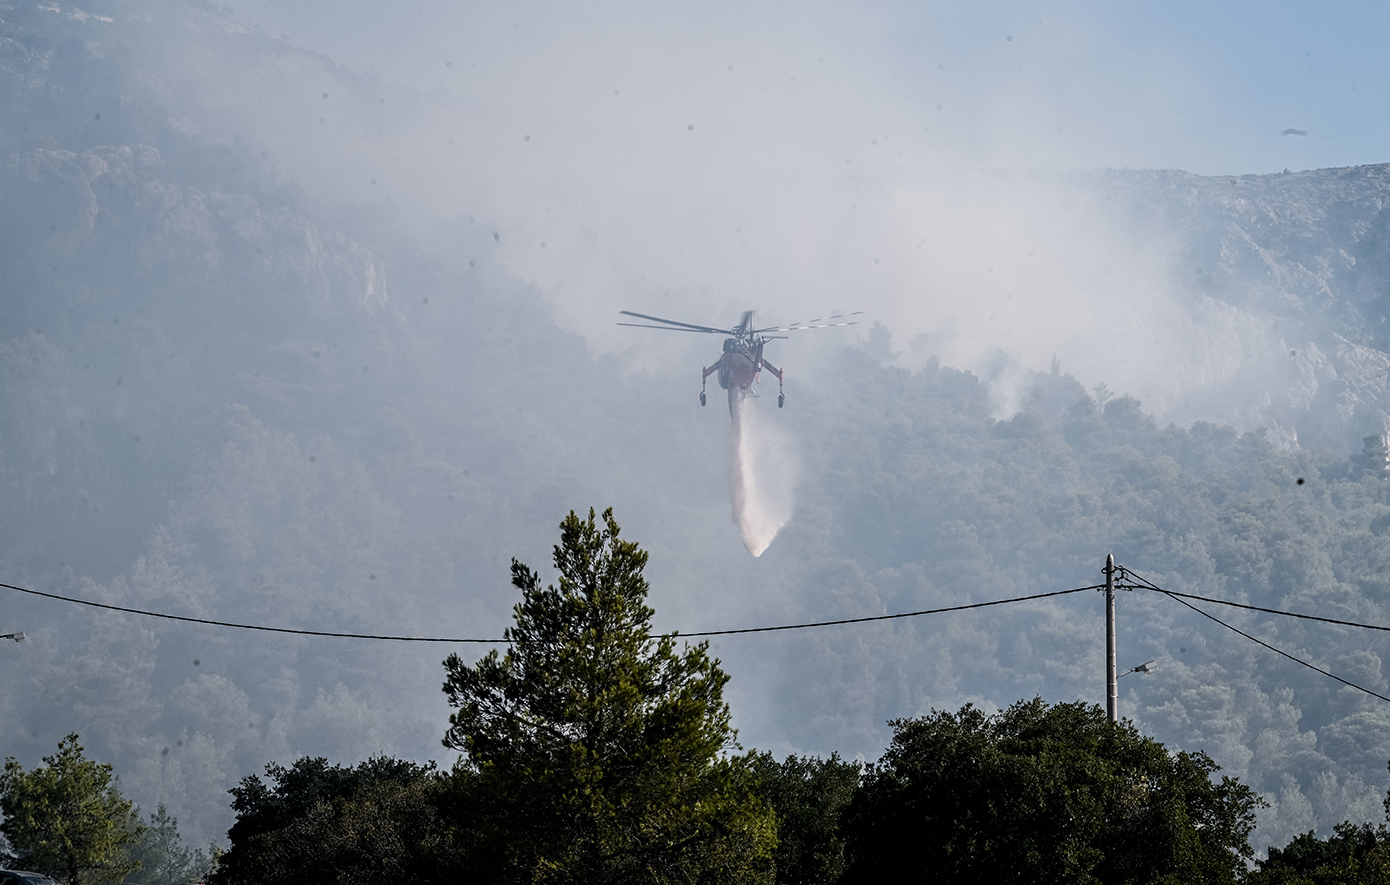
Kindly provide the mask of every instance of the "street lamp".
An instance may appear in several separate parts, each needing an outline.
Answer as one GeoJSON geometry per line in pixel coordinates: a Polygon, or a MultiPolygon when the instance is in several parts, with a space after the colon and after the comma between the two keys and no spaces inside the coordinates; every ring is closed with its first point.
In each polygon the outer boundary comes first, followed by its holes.
{"type": "Polygon", "coordinates": [[[20,642],[24,641],[26,637],[23,632],[13,632],[15,633],[0,634],[0,640],[11,639],[16,642],[20,642]]]}
{"type": "Polygon", "coordinates": [[[1134,673],[1146,674],[1152,672],[1156,667],[1156,660],[1151,660],[1118,675],[1117,679],[1129,674],[1134,673]]]}

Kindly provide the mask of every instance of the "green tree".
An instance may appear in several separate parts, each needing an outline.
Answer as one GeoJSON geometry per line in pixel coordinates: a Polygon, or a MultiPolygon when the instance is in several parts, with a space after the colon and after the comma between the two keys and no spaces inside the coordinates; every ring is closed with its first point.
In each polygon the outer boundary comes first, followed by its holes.
{"type": "Polygon", "coordinates": [[[443,881],[451,863],[450,828],[439,816],[440,778],[433,766],[377,756],[354,767],[331,765],[323,757],[303,757],[290,766],[266,765],[267,781],[252,774],[231,790],[237,818],[228,834],[231,845],[210,880],[216,885],[308,885],[364,880],[408,879],[421,882],[443,881]]]}
{"type": "Polygon", "coordinates": [[[127,854],[127,847],[140,839],[144,831],[130,801],[123,799],[112,777],[112,766],[87,759],[75,733],[61,741],[56,755],[44,758],[45,765],[26,772],[14,758],[7,758],[0,779],[0,810],[5,817],[0,829],[17,855],[16,865],[57,877],[70,885],[99,885],[122,880],[140,865],[127,854]]]}
{"type": "Polygon", "coordinates": [[[253,839],[251,856],[259,863],[253,880],[259,885],[331,885],[344,882],[375,881],[447,882],[457,880],[457,863],[450,850],[449,830],[439,818],[431,779],[423,778],[404,783],[388,780],[369,781],[350,796],[318,801],[286,827],[253,839]]]}
{"type": "Polygon", "coordinates": [[[176,818],[168,814],[162,802],[146,824],[142,834],[127,847],[127,856],[138,864],[138,868],[124,879],[124,885],[185,885],[205,879],[212,866],[212,857],[200,851],[188,849],[183,843],[178,830],[176,818]]]}
{"type": "Polygon", "coordinates": [[[1235,883],[1243,873],[1259,800],[1249,788],[1228,776],[1213,784],[1216,766],[1205,754],[1169,753],[1162,744],[1140,735],[1130,724],[1111,724],[1099,706],[1077,703],[1050,706],[1035,698],[990,716],[968,705],[956,713],[935,711],[923,718],[894,721],[895,737],[879,763],[871,767],[849,813],[846,829],[853,856],[846,882],[945,881],[964,883],[1235,883]]]}
{"type": "Polygon", "coordinates": [[[444,689],[454,707],[444,744],[466,752],[470,776],[462,780],[479,840],[476,863],[504,882],[766,882],[772,880],[772,855],[776,842],[774,814],[756,793],[750,755],[739,754],[722,690],[728,679],[702,643],[678,652],[673,635],[652,636],[644,570],[648,555],[634,543],[622,540],[610,508],[597,521],[592,508],[586,520],[571,512],[561,524],[561,541],[553,550],[560,585],[542,588],[537,574],[513,559],[512,581],[522,594],[504,656],[492,651],[471,667],[451,654],[444,689]]]}
{"type": "MultiPolygon", "coordinates": [[[[1250,885],[1380,885],[1390,881],[1390,830],[1385,823],[1374,826],[1370,823],[1356,824],[1346,821],[1334,826],[1333,834],[1322,840],[1312,831],[1296,836],[1283,848],[1271,846],[1265,859],[1257,860],[1246,881],[1250,885]]],[[[1384,801],[1386,819],[1390,822],[1390,791],[1384,801]]]]}
{"type": "Polygon", "coordinates": [[[827,759],[791,755],[778,764],[769,753],[760,753],[754,760],[762,794],[772,806],[777,816],[776,878],[779,885],[828,885],[839,880],[848,865],[846,847],[840,825],[842,816],[857,792],[862,767],[859,763],[845,762],[835,753],[827,759]]]}
{"type": "Polygon", "coordinates": [[[1382,885],[1390,880],[1390,833],[1384,824],[1373,827],[1370,823],[1359,825],[1344,822],[1335,826],[1333,835],[1321,840],[1311,831],[1294,837],[1284,848],[1270,847],[1267,859],[1256,861],[1256,868],[1246,879],[1247,885],[1382,885]]]}

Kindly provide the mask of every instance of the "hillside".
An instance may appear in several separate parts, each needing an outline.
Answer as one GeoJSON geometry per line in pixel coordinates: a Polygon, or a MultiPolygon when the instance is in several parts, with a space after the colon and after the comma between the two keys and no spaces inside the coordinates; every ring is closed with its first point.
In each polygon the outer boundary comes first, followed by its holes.
{"type": "MultiPolygon", "coordinates": [[[[1226,421],[1158,424],[1144,402],[1081,385],[1063,364],[1050,373],[1021,373],[1019,409],[1001,417],[994,382],[934,359],[908,367],[884,326],[789,381],[787,409],[757,401],[759,418],[783,431],[798,478],[795,516],[761,559],[748,558],[728,517],[726,415],[695,405],[691,367],[677,359],[639,366],[595,352],[556,321],[544,291],[509,274],[496,257],[497,229],[468,209],[423,237],[394,222],[390,201],[326,203],[277,170],[275,153],[252,135],[224,139],[216,105],[181,89],[180,63],[306,70],[363,101],[384,85],[231,21],[211,6],[112,0],[86,9],[0,6],[0,479],[1,580],[46,591],[193,617],[340,632],[486,638],[511,620],[510,557],[545,570],[555,525],[568,510],[612,504],[626,533],[649,549],[658,627],[691,631],[915,610],[1095,584],[1105,554],[1169,589],[1388,624],[1390,481],[1361,439],[1386,427],[1385,167],[1215,179],[1168,172],[1075,172],[1078,193],[1185,249],[1192,315],[1218,317],[1248,352],[1213,384],[1212,409],[1237,400],[1226,421]]],[[[0,752],[31,764],[71,730],[120,773],[124,791],[147,808],[164,801],[195,845],[221,836],[231,818],[225,790],[266,763],[314,753],[349,762],[377,753],[445,759],[441,658],[453,647],[283,636],[150,621],[9,594],[0,628],[26,630],[33,641],[0,649],[0,752]]],[[[1101,600],[1090,593],[986,612],[717,641],[745,747],[874,758],[887,740],[886,720],[973,701],[990,709],[1024,698],[1102,699],[1101,600]]],[[[1255,844],[1281,843],[1300,830],[1380,817],[1390,750],[1390,707],[1281,659],[1159,596],[1134,592],[1120,599],[1120,665],[1158,659],[1158,671],[1121,682],[1121,711],[1174,747],[1203,750],[1271,799],[1255,844]]],[[[1361,632],[1214,611],[1272,644],[1383,694],[1385,641],[1361,632]]]]}
{"type": "Polygon", "coordinates": [[[1209,396],[1227,412],[1229,422],[1252,428],[1265,425],[1282,444],[1335,450],[1355,446],[1362,436],[1386,431],[1390,337],[1387,328],[1390,239],[1390,164],[1274,174],[1206,177],[1173,171],[1121,171],[1077,173],[1070,180],[1116,218],[1155,240],[1174,243],[1174,277],[1189,312],[1207,321],[1213,353],[1209,396]]]}

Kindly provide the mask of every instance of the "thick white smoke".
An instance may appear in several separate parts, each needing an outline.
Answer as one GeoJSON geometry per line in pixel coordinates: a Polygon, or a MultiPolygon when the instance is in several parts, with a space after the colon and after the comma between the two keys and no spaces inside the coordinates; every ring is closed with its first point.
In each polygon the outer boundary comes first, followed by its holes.
{"type": "Polygon", "coordinates": [[[777,426],[759,417],[745,391],[729,390],[729,404],[731,419],[730,442],[730,467],[732,519],[739,528],[744,545],[754,557],[761,556],[793,513],[796,465],[794,449],[789,436],[777,426]]]}

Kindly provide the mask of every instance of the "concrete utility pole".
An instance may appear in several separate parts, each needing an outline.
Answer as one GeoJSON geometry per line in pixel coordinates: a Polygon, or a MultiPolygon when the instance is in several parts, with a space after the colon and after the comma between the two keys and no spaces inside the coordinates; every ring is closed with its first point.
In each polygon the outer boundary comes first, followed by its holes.
{"type": "Polygon", "coordinates": [[[1107,663],[1107,712],[1109,720],[1113,723],[1118,723],[1118,685],[1116,643],[1116,619],[1115,615],[1114,582],[1115,567],[1113,554],[1108,554],[1104,570],[1105,576],[1107,663]]]}

